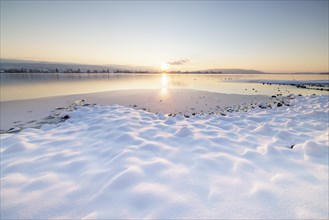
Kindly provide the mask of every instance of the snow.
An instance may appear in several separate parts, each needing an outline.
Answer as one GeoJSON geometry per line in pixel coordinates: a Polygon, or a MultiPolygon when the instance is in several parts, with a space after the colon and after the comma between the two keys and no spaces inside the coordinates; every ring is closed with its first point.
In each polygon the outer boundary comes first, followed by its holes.
{"type": "Polygon", "coordinates": [[[172,218],[192,218],[297,219],[328,219],[328,119],[329,103],[328,96],[309,96],[307,97],[291,97],[290,106],[256,109],[246,112],[232,112],[226,116],[216,115],[198,115],[187,118],[180,115],[173,117],[163,114],[156,114],[117,105],[105,106],[83,107],[68,113],[70,118],[60,124],[45,124],[39,129],[29,128],[14,134],[1,134],[1,218],[6,219],[29,218],[34,219],[43,218],[80,219],[147,218],[165,219],[172,218]]]}

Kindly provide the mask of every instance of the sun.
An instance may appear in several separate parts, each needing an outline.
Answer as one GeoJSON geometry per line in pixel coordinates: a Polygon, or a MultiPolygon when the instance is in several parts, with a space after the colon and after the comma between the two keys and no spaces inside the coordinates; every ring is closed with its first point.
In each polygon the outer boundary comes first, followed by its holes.
{"type": "Polygon", "coordinates": [[[162,64],[161,67],[162,71],[164,71],[168,70],[170,65],[166,63],[162,64]]]}

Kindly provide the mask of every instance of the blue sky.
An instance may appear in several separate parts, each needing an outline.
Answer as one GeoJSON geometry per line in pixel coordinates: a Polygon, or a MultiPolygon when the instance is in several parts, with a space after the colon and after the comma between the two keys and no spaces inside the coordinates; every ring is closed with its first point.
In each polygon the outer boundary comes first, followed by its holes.
{"type": "Polygon", "coordinates": [[[190,60],[181,65],[171,65],[170,69],[192,70],[216,68],[239,68],[256,69],[273,72],[308,71],[328,71],[328,1],[154,1],[68,1],[1,1],[1,58],[5,58],[78,63],[135,65],[159,67],[164,63],[186,59],[190,60]]]}

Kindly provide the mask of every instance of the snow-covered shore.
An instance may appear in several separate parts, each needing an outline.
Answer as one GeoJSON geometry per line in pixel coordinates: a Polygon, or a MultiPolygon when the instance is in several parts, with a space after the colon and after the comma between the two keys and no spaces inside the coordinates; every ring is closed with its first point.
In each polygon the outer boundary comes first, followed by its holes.
{"type": "Polygon", "coordinates": [[[328,119],[329,103],[328,96],[309,96],[292,99],[292,106],[275,107],[271,109],[256,109],[242,113],[233,112],[226,116],[214,115],[197,115],[188,119],[181,116],[171,117],[116,105],[107,106],[81,107],[69,113],[70,119],[58,124],[47,124],[38,129],[29,128],[15,134],[1,134],[1,219],[32,218],[96,218],[100,219],[121,218],[193,218],[296,219],[328,219],[328,119]]]}
{"type": "Polygon", "coordinates": [[[6,101],[0,102],[0,134],[12,128],[38,128],[44,123],[51,121],[48,118],[68,107],[77,100],[86,100],[89,104],[109,105],[118,104],[128,107],[130,106],[136,109],[147,109],[152,112],[175,113],[185,113],[204,112],[219,111],[219,108],[224,108],[230,106],[254,103],[262,101],[269,101],[270,97],[263,95],[249,95],[227,94],[218,93],[194,90],[184,89],[156,90],[152,89],[148,90],[128,90],[104,92],[63,96],[58,96],[42,98],[22,100],[6,101]]]}

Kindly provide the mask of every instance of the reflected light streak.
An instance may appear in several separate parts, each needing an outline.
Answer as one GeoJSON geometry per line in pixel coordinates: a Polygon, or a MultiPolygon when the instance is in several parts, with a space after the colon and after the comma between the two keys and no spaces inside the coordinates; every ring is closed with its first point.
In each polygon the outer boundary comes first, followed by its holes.
{"type": "Polygon", "coordinates": [[[168,85],[168,79],[167,74],[163,73],[161,78],[162,86],[163,87],[167,87],[168,85]]]}
{"type": "Polygon", "coordinates": [[[168,78],[167,74],[163,73],[162,72],[161,81],[162,86],[161,89],[161,95],[165,95],[167,94],[168,86],[168,78]]]}

